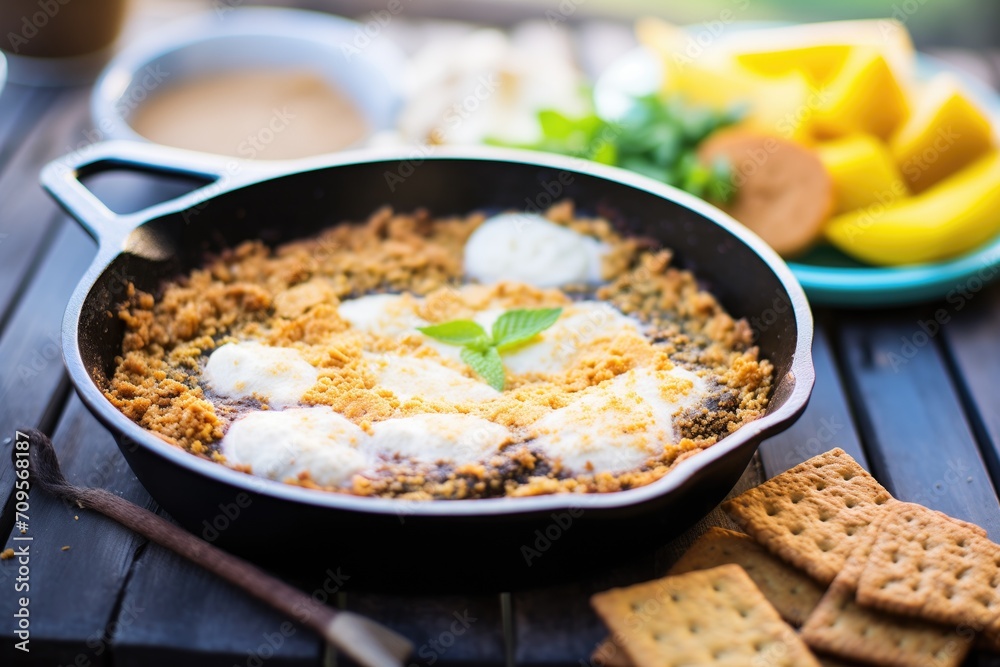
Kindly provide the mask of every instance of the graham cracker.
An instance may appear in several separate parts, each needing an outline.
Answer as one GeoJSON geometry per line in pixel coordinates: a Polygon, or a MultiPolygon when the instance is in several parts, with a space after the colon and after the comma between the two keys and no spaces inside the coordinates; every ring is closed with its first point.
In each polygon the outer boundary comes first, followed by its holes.
{"type": "Polygon", "coordinates": [[[691,571],[707,569],[725,564],[737,564],[743,568],[773,607],[777,610],[784,620],[794,626],[801,626],[822,597],[824,589],[803,573],[777,558],[758,544],[748,535],[718,527],[712,527],[696,540],[669,571],[669,575],[682,574],[691,571]]]}
{"type": "Polygon", "coordinates": [[[666,665],[715,665],[719,667],[745,667],[758,664],[774,667],[820,667],[818,662],[798,636],[781,618],[741,567],[731,564],[709,569],[673,576],[624,588],[613,589],[593,596],[590,603],[615,636],[635,667],[662,667],[666,665]]]}
{"type": "Polygon", "coordinates": [[[837,576],[813,613],[802,628],[801,636],[811,648],[844,659],[888,667],[958,667],[971,649],[973,637],[960,635],[953,627],[939,625],[916,619],[902,617],[861,607],[855,600],[858,581],[868,559],[882,523],[897,503],[893,502],[885,505],[864,535],[858,541],[844,568],[837,576]]]}
{"type": "Polygon", "coordinates": [[[900,615],[916,617],[986,633],[988,640],[1000,633],[1000,547],[966,525],[922,506],[909,503],[899,503],[881,523],[870,555],[859,577],[857,599],[860,604],[900,615]]]}
{"type": "Polygon", "coordinates": [[[821,584],[829,585],[843,567],[854,546],[859,533],[864,531],[872,517],[871,509],[890,501],[891,495],[847,453],[838,448],[815,457],[724,503],[722,508],[758,542],[778,557],[804,571],[821,584]]]}
{"type": "MultiPolygon", "coordinates": [[[[635,667],[628,657],[609,637],[599,644],[591,655],[590,664],[596,667],[635,667]]],[[[816,657],[821,667],[863,667],[862,663],[849,662],[828,656],[818,655],[816,657]]]]}

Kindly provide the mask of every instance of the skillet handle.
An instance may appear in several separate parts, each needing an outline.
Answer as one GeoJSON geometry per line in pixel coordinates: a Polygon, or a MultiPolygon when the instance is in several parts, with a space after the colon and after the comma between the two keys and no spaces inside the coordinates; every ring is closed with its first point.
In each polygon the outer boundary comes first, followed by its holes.
{"type": "Polygon", "coordinates": [[[260,174],[262,170],[258,163],[160,146],[141,142],[114,141],[95,144],[51,162],[43,168],[40,178],[42,185],[60,205],[86,229],[101,245],[114,243],[119,249],[129,233],[142,223],[169,209],[186,208],[181,202],[194,202],[201,199],[205,188],[218,188],[238,176],[243,177],[260,174]],[[119,214],[112,211],[80,181],[82,177],[113,169],[122,169],[155,174],[172,174],[204,179],[207,184],[189,193],[133,213],[119,214]]]}

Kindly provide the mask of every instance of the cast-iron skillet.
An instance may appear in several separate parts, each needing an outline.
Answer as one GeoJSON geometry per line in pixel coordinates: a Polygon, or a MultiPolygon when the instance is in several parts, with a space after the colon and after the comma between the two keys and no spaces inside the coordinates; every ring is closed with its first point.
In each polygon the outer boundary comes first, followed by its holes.
{"type": "Polygon", "coordinates": [[[153,498],[185,527],[229,549],[289,569],[340,567],[354,588],[505,590],[570,577],[614,559],[634,557],[640,547],[669,539],[707,513],[733,487],[763,439],[788,427],[805,407],[815,378],[811,358],[812,321],[806,298],[783,261],[755,235],[695,197],[640,176],[585,161],[533,153],[487,149],[360,151],[294,163],[251,163],[147,145],[117,142],[96,145],[47,166],[41,175],[45,188],[99,241],[99,253],[68,304],[63,333],[64,357],[72,382],[88,407],[116,436],[125,458],[153,498]],[[625,232],[651,236],[674,250],[677,263],[691,270],[733,315],[753,321],[762,354],[775,364],[776,382],[767,414],[684,463],[655,484],[618,493],[451,501],[411,502],[319,492],[241,474],[173,447],[122,415],[101,392],[121,350],[123,324],[114,314],[127,281],[155,294],[163,281],[199,266],[205,255],[252,238],[274,244],[310,235],[343,221],[361,221],[386,203],[403,212],[426,206],[435,215],[510,209],[532,210],[569,197],[581,212],[607,216],[625,232]],[[213,182],[185,196],[130,215],[115,215],[77,179],[110,168],[200,177],[213,182]]]}

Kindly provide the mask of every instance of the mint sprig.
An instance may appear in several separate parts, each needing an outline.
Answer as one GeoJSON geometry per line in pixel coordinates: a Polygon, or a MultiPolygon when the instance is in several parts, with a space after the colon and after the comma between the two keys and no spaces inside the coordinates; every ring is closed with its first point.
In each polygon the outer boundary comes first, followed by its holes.
{"type": "Polygon", "coordinates": [[[417,328],[424,334],[446,344],[462,347],[461,358],[467,364],[491,386],[499,391],[503,390],[505,383],[505,372],[500,352],[525,344],[557,321],[562,312],[562,308],[546,308],[542,309],[517,309],[504,312],[494,323],[490,334],[482,326],[471,320],[458,320],[417,328]]]}

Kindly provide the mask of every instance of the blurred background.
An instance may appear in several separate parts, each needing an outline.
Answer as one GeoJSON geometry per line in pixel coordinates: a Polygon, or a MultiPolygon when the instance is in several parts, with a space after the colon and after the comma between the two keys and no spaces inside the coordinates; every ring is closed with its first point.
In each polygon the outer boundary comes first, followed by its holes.
{"type": "MultiPolygon", "coordinates": [[[[546,10],[561,12],[560,8],[574,8],[566,22],[575,23],[597,18],[629,20],[641,15],[654,15],[682,24],[717,20],[728,10],[739,20],[782,21],[818,21],[839,19],[893,17],[905,23],[912,33],[918,48],[950,47],[980,48],[1000,45],[1000,2],[994,0],[821,0],[402,0],[404,17],[461,20],[506,25],[533,18],[544,17],[546,10]]],[[[251,0],[134,0],[146,15],[174,14],[212,7],[222,8],[262,4],[301,7],[356,17],[386,7],[388,0],[273,0],[266,2],[251,0]]]]}
{"type": "MultiPolygon", "coordinates": [[[[507,24],[538,16],[549,9],[557,10],[561,5],[577,7],[570,21],[581,21],[594,18],[618,18],[627,20],[639,15],[655,15],[679,23],[693,23],[716,20],[728,9],[742,20],[816,21],[855,18],[896,17],[908,25],[919,47],[949,46],[982,47],[1000,44],[1000,4],[994,0],[813,0],[425,0],[405,0],[404,15],[414,17],[445,18],[507,24]]],[[[366,0],[296,0],[291,2],[274,2],[266,3],[300,6],[349,15],[359,15],[385,6],[386,2],[366,0]]],[[[170,4],[174,0],[140,0],[149,3],[170,4]]],[[[194,4],[212,4],[211,0],[194,4]]],[[[220,0],[237,3],[241,0],[220,0]]]]}
{"type": "MultiPolygon", "coordinates": [[[[831,221],[897,200],[913,206],[927,189],[976,177],[978,159],[998,155],[1000,100],[990,88],[1000,87],[1000,2],[993,0],[174,0],[0,0],[0,31],[9,60],[9,82],[23,87],[83,87],[92,83],[89,143],[111,139],[145,141],[209,153],[265,160],[293,159],[364,146],[500,145],[582,157],[644,174],[714,203],[756,232],[795,219],[803,239],[786,247],[784,238],[764,238],[785,257],[820,271],[838,299],[848,302],[845,272],[876,265],[903,266],[957,257],[992,237],[1000,245],[1000,217],[969,228],[949,250],[931,239],[916,252],[895,254],[895,245],[831,240],[831,221]],[[823,175],[820,197],[798,187],[774,188],[760,175],[767,207],[742,210],[736,192],[736,157],[713,155],[707,138],[728,129],[746,131],[753,138],[781,136],[823,175]],[[819,204],[813,215],[786,216],[778,192],[819,204]],[[266,5],[314,12],[253,10],[266,5]],[[602,129],[614,128],[614,141],[601,140],[602,129]],[[746,30],[785,24],[777,30],[746,30]]],[[[946,223],[964,221],[948,199],[946,223]]],[[[980,193],[987,199],[997,192],[992,180],[980,193]]],[[[771,168],[784,179],[779,160],[771,168]]]]}

